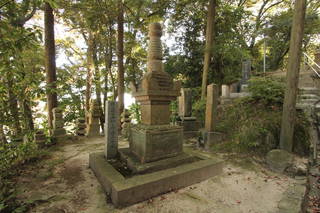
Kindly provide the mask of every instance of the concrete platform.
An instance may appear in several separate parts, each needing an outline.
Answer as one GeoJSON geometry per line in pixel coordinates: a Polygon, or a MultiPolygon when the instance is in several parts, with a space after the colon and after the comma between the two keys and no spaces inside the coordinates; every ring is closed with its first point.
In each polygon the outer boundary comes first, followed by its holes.
{"type": "Polygon", "coordinates": [[[199,160],[191,163],[182,164],[182,165],[171,168],[145,174],[126,178],[111,165],[105,158],[103,152],[89,154],[89,166],[93,171],[105,192],[111,196],[112,203],[117,207],[122,207],[131,205],[135,203],[149,199],[153,197],[173,190],[191,185],[202,181],[219,174],[222,172],[223,161],[220,159],[207,157],[195,152],[186,152],[189,154],[199,158],[199,160]]]}

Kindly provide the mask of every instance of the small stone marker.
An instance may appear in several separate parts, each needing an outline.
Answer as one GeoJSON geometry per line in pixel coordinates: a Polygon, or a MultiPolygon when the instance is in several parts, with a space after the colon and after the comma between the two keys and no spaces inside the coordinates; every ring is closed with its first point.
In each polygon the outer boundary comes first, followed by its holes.
{"type": "Polygon", "coordinates": [[[228,85],[222,85],[222,95],[220,96],[227,98],[231,97],[230,96],[230,86],[228,85]]]}
{"type": "Polygon", "coordinates": [[[110,159],[115,158],[118,152],[118,103],[115,101],[107,101],[106,103],[105,116],[105,129],[104,127],[105,133],[105,155],[106,159],[110,159]]]}
{"type": "Polygon", "coordinates": [[[192,91],[190,89],[186,88],[181,88],[181,97],[180,95],[178,99],[179,105],[179,116],[184,117],[190,117],[192,113],[192,91]]]}
{"type": "Polygon", "coordinates": [[[44,131],[40,130],[37,130],[34,135],[34,140],[38,146],[43,147],[47,139],[45,134],[44,131]]]}
{"type": "Polygon", "coordinates": [[[247,84],[247,82],[250,78],[251,72],[251,60],[249,59],[245,60],[244,60],[242,64],[242,77],[241,84],[247,84]]]}
{"type": "Polygon", "coordinates": [[[79,118],[77,122],[77,129],[76,134],[79,136],[85,136],[86,132],[86,127],[85,118],[79,118]]]}
{"type": "Polygon", "coordinates": [[[67,136],[66,134],[66,130],[64,128],[64,124],[63,113],[62,109],[58,108],[53,108],[52,113],[53,111],[53,126],[52,135],[54,142],[61,142],[65,140],[66,140],[67,136]]]}
{"type": "Polygon", "coordinates": [[[128,138],[129,138],[131,122],[130,114],[128,110],[126,109],[125,109],[121,116],[121,133],[123,137],[128,138]]]}
{"type": "Polygon", "coordinates": [[[219,94],[219,90],[217,85],[215,84],[211,84],[207,86],[207,91],[206,110],[205,129],[206,131],[211,132],[215,131],[217,120],[217,111],[219,94]]]}

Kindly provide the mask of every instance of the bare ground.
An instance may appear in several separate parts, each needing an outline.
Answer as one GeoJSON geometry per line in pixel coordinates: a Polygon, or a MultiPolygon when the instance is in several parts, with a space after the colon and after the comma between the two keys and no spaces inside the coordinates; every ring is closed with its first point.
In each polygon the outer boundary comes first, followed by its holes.
{"type": "MultiPolygon", "coordinates": [[[[107,198],[94,175],[88,166],[88,157],[89,153],[103,150],[104,146],[103,137],[98,138],[84,138],[78,141],[68,142],[63,146],[59,145],[54,150],[49,158],[27,167],[17,179],[17,186],[19,190],[19,199],[25,202],[34,204],[29,212],[64,213],[95,213],[116,212],[127,213],[132,212],[187,213],[191,212],[230,213],[272,213],[278,211],[278,204],[287,188],[291,185],[295,183],[295,180],[286,176],[275,174],[267,170],[262,166],[251,161],[250,158],[241,156],[220,156],[226,159],[226,163],[222,174],[197,184],[172,192],[168,193],[123,209],[115,209],[107,198]]],[[[125,141],[120,141],[120,147],[128,146],[125,141]]]]}

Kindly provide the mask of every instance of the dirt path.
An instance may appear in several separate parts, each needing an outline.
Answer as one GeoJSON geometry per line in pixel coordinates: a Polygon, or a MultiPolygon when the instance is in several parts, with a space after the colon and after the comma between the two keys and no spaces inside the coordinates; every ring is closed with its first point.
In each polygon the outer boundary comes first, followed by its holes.
{"type": "MultiPolygon", "coordinates": [[[[270,213],[277,212],[278,208],[278,203],[282,197],[284,192],[296,180],[267,171],[259,165],[254,164],[248,158],[235,158],[231,161],[227,161],[222,175],[212,178],[200,183],[166,194],[159,196],[147,201],[119,210],[115,209],[108,201],[94,175],[88,166],[88,155],[89,153],[103,150],[103,137],[91,139],[83,139],[78,141],[70,142],[63,146],[57,146],[51,157],[29,167],[18,177],[19,199],[35,204],[29,212],[64,213],[80,213],[131,212],[152,212],[175,213],[180,212],[187,213],[191,212],[244,213],[270,213]]],[[[126,142],[120,142],[120,147],[128,146],[126,142]]]]}

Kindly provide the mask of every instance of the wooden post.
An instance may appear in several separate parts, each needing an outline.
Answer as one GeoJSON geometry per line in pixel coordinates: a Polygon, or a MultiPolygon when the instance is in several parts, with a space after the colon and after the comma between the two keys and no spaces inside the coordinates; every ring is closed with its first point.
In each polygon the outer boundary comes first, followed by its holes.
{"type": "Polygon", "coordinates": [[[301,57],[301,53],[302,41],[304,34],[304,24],[306,8],[306,0],[296,0],[292,27],[291,34],[290,46],[289,55],[289,60],[287,70],[287,78],[285,95],[283,107],[282,122],[281,126],[280,143],[280,148],[291,152],[293,148],[293,138],[295,119],[296,109],[295,107],[296,103],[296,99],[298,88],[299,74],[301,57]]]}

